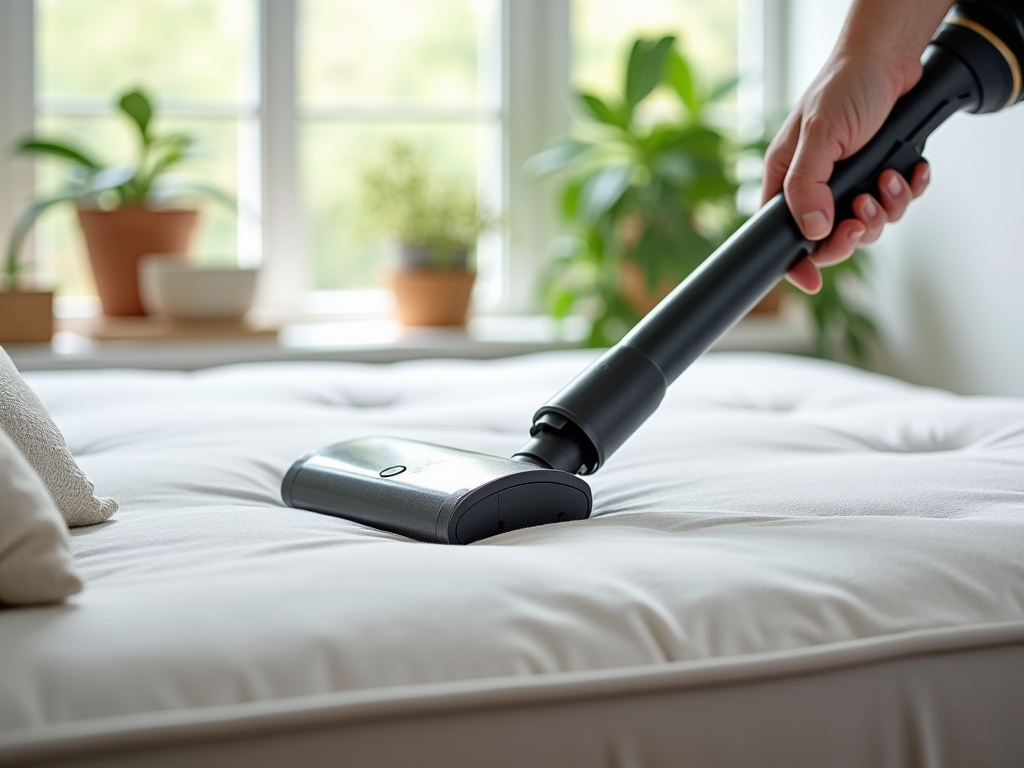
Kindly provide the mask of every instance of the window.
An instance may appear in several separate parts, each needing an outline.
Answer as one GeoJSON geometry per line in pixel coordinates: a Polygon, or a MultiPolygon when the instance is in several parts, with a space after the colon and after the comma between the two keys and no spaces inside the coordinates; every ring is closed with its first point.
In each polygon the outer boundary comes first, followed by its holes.
{"type": "MultiPolygon", "coordinates": [[[[118,90],[138,84],[151,88],[167,124],[197,134],[200,152],[190,167],[239,197],[242,216],[209,206],[195,248],[202,261],[264,262],[266,301],[294,308],[310,290],[338,300],[338,291],[374,289],[388,256],[385,243],[360,219],[358,179],[362,165],[392,137],[404,137],[427,149],[449,172],[476,184],[482,198],[505,214],[506,232],[481,244],[479,305],[497,311],[527,311],[534,307],[534,286],[549,240],[557,230],[549,188],[522,177],[522,163],[570,124],[565,91],[570,80],[603,93],[617,87],[625,49],[636,34],[677,33],[715,81],[736,72],[738,7],[771,9],[774,0],[298,0],[2,0],[0,10],[0,99],[11,108],[0,115],[0,139],[5,146],[32,127],[103,148],[118,130],[110,101],[118,90]]],[[[35,238],[40,267],[58,277],[63,295],[88,294],[93,288],[71,212],[46,218],[35,238]]],[[[5,152],[0,161],[0,237],[32,191],[55,185],[54,167],[41,162],[33,179],[25,161],[11,162],[5,152]]]]}
{"type": "MultiPolygon", "coordinates": [[[[43,135],[60,136],[89,149],[104,162],[129,162],[134,151],[134,138],[111,112],[113,95],[138,86],[158,96],[162,131],[187,131],[197,138],[197,154],[182,172],[191,172],[239,197],[242,207],[259,208],[256,200],[246,198],[249,178],[258,168],[256,4],[251,0],[39,0],[35,3],[36,47],[36,130],[43,135]],[[124,147],[122,153],[112,154],[111,147],[124,147]]],[[[60,291],[70,295],[94,292],[91,275],[83,258],[73,212],[65,206],[44,218],[36,233],[42,269],[60,277],[60,291]]],[[[203,262],[259,262],[258,222],[241,220],[221,206],[207,206],[194,249],[203,262]]],[[[49,191],[59,186],[62,167],[51,161],[39,163],[38,187],[49,191]]]]}
{"type": "MultiPolygon", "coordinates": [[[[502,113],[500,7],[498,0],[437,0],[411,3],[406,0],[302,0],[298,18],[298,107],[301,180],[312,249],[312,284],[315,289],[371,288],[379,283],[379,273],[388,261],[387,245],[366,223],[360,207],[359,177],[368,159],[379,155],[388,143],[399,138],[427,154],[439,171],[460,180],[470,188],[475,184],[493,209],[501,206],[502,113]]],[[[483,277],[493,273],[494,249],[477,255],[483,277]]]]}
{"type": "Polygon", "coordinates": [[[675,34],[683,48],[701,64],[701,74],[712,82],[723,82],[734,76],[737,70],[737,3],[728,1],[708,2],[704,0],[645,0],[641,2],[623,2],[619,0],[572,0],[573,83],[583,88],[600,92],[620,83],[624,76],[623,65],[628,44],[638,36],[656,37],[665,34],[675,34]]]}

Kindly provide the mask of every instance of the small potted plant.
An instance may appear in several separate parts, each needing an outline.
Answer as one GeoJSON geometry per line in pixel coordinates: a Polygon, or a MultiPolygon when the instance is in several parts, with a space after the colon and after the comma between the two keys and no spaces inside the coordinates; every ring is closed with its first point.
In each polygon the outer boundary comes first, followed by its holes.
{"type": "Polygon", "coordinates": [[[380,157],[365,169],[362,175],[363,205],[374,227],[394,242],[395,264],[389,278],[399,319],[404,325],[455,326],[465,324],[475,277],[472,252],[480,235],[494,226],[494,219],[481,210],[474,189],[437,173],[430,167],[424,155],[407,142],[394,141],[389,143],[380,157]]]}
{"type": "Polygon", "coordinates": [[[175,204],[183,198],[199,195],[210,196],[234,208],[234,201],[217,189],[167,173],[184,159],[193,142],[191,136],[181,133],[157,134],[153,129],[154,110],[149,96],[137,89],[121,94],[117,102],[120,113],[138,134],[137,160],[132,164],[105,166],[85,150],[66,142],[31,136],[20,141],[15,148],[16,153],[53,157],[68,163],[67,177],[61,191],[34,201],[16,222],[8,250],[8,276],[17,269],[19,251],[28,232],[41,215],[56,205],[72,203],[76,206],[78,220],[83,232],[104,314],[114,316],[144,315],[139,295],[137,269],[138,260],[147,253],[187,254],[199,211],[175,204]]]}

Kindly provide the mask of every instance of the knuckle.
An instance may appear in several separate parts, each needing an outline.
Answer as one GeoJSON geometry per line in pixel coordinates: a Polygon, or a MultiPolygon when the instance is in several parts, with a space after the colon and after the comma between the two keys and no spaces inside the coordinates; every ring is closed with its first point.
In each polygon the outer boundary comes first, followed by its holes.
{"type": "Polygon", "coordinates": [[[802,131],[808,136],[814,138],[829,136],[833,131],[832,121],[818,112],[813,112],[804,119],[802,126],[802,131]]]}

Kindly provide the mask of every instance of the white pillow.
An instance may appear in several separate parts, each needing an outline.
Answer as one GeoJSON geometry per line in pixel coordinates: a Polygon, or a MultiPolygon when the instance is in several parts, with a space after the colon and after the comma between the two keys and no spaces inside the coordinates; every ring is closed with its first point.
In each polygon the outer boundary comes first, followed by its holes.
{"type": "Polygon", "coordinates": [[[81,590],[82,583],[75,571],[69,550],[67,529],[46,487],[7,435],[0,430],[0,603],[8,605],[25,605],[57,602],[81,590]]]}
{"type": "Polygon", "coordinates": [[[62,435],[35,394],[24,381],[6,352],[0,347],[0,425],[44,483],[68,526],[92,525],[108,519],[118,508],[114,500],[98,498],[94,495],[94,487],[76,463],[69,450],[62,435]]]}

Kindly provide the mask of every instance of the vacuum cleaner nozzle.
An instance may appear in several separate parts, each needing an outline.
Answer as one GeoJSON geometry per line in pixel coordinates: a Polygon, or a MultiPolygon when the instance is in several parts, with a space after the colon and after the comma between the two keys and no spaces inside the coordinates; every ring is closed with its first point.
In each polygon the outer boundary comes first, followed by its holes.
{"type": "Polygon", "coordinates": [[[587,483],[575,475],[525,462],[398,438],[372,437],[335,444],[303,457],[293,464],[282,483],[282,497],[289,506],[334,515],[417,539],[450,544],[466,544],[509,530],[555,522],[586,519],[590,513],[593,496],[587,483]]]}

